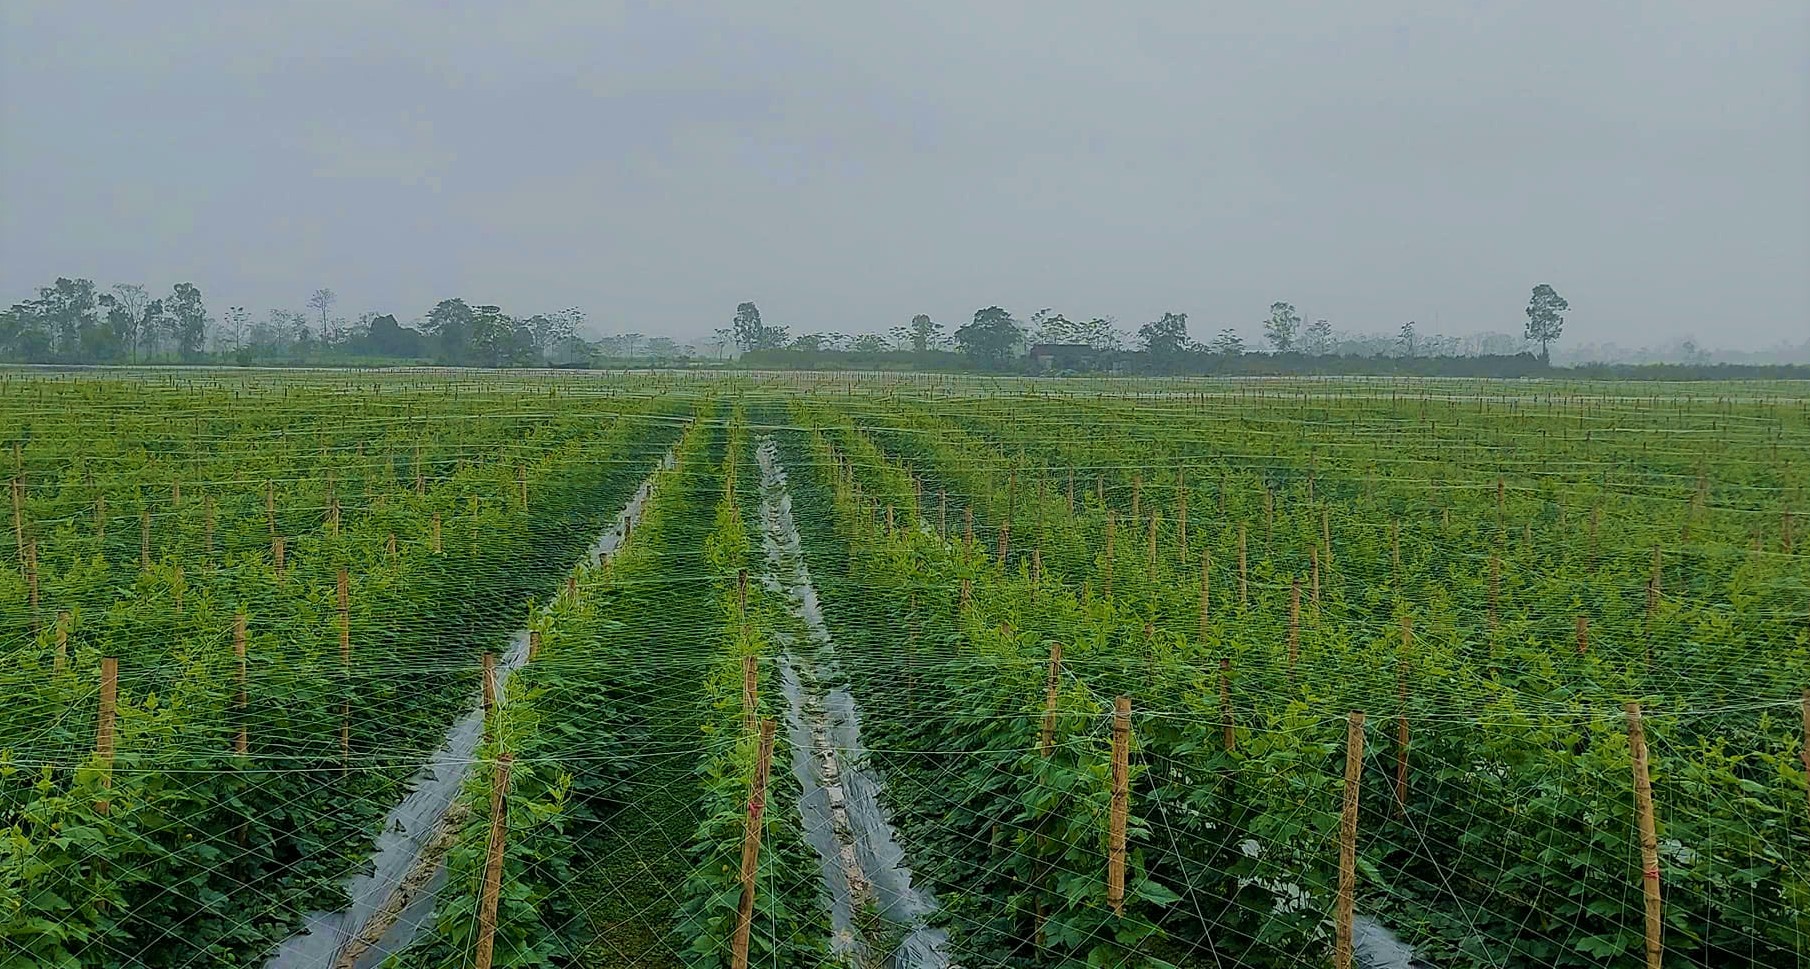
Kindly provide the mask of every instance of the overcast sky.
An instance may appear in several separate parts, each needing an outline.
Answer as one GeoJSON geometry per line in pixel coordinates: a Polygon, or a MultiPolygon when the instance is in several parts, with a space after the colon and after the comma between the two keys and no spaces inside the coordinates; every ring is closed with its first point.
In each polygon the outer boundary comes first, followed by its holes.
{"type": "Polygon", "coordinates": [[[1519,331],[1530,287],[1548,281],[1572,302],[1566,341],[1652,343],[1691,333],[1706,345],[1756,347],[1810,336],[1810,3],[1756,2],[1304,3],[680,3],[669,9],[601,3],[96,3],[0,3],[0,298],[11,303],[58,276],[201,286],[211,307],[298,308],[317,286],[337,290],[343,315],[377,309],[409,320],[450,295],[524,314],[578,304],[598,329],[692,337],[726,324],[741,299],[797,332],[878,330],[923,312],[955,325],[984,305],[1115,317],[1129,330],[1171,308],[1189,313],[1196,338],[1231,324],[1254,336],[1273,299],[1350,330],[1519,331]]]}

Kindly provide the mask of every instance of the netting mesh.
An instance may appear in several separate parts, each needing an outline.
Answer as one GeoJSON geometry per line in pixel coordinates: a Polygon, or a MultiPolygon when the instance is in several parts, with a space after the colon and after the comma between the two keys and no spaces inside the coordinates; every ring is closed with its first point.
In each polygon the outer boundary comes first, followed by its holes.
{"type": "Polygon", "coordinates": [[[12,465],[13,567],[0,572],[5,704],[0,710],[0,966],[1169,965],[1705,966],[1809,965],[1810,560],[1802,553],[1810,403],[1790,385],[1649,386],[1343,381],[1152,383],[780,375],[202,374],[8,375],[0,399],[12,465]]]}

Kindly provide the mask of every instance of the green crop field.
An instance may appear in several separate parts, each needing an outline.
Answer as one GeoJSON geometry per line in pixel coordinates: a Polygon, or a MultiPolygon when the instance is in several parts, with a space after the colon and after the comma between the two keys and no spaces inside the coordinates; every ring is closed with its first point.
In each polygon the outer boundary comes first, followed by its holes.
{"type": "Polygon", "coordinates": [[[1637,384],[1404,380],[1022,380],[864,375],[150,371],[0,373],[0,446],[11,510],[0,595],[0,969],[35,967],[1188,967],[1810,967],[1810,387],[1788,383],[1637,384]]]}

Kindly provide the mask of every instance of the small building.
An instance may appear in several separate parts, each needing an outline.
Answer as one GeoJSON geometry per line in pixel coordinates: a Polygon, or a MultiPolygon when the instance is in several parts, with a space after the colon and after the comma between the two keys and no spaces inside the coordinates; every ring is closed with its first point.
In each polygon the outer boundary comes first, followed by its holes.
{"type": "Polygon", "coordinates": [[[1032,369],[1039,371],[1085,371],[1098,369],[1101,351],[1087,344],[1035,344],[1030,347],[1029,356],[1032,369]]]}

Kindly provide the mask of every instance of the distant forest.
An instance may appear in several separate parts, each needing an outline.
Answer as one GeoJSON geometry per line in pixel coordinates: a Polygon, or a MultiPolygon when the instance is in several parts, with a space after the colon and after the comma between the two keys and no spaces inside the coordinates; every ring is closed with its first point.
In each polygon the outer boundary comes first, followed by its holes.
{"type": "Polygon", "coordinates": [[[634,333],[585,338],[585,313],[576,307],[519,317],[493,305],[446,298],[408,325],[387,314],[336,315],[337,296],[328,288],[313,292],[304,311],[273,309],[256,318],[241,306],[210,313],[199,288],[185,281],[160,296],[135,283],[101,289],[88,279],[61,278],[0,313],[0,363],[79,365],[375,366],[421,364],[504,368],[649,366],[772,369],[970,372],[1059,376],[1110,374],[1133,376],[1389,375],[1515,378],[1545,376],[1656,380],[1810,379],[1810,364],[1713,361],[1686,342],[1682,359],[1670,362],[1550,364],[1549,350],[1562,336],[1568,303],[1547,284],[1533,288],[1524,333],[1457,337],[1421,332],[1412,320],[1385,335],[1340,333],[1323,320],[1303,321],[1289,302],[1275,302],[1262,326],[1263,345],[1250,347],[1235,329],[1225,327],[1204,343],[1189,338],[1186,313],[1167,313],[1127,334],[1110,317],[1074,320],[1047,308],[1021,320],[999,306],[985,307],[952,331],[923,314],[881,333],[791,333],[789,327],[765,321],[754,302],[740,303],[731,322],[698,345],[634,333]]]}

